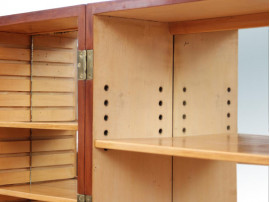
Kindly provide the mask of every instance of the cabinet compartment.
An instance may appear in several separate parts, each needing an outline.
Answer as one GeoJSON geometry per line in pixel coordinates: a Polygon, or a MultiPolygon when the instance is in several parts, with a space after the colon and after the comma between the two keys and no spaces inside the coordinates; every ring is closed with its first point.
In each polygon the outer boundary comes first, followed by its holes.
{"type": "Polygon", "coordinates": [[[113,198],[117,201],[183,201],[187,202],[200,201],[236,201],[236,162],[268,165],[267,138],[251,137],[237,134],[238,36],[238,30],[175,35],[170,34],[170,27],[168,23],[164,23],[97,15],[94,19],[94,96],[93,137],[95,141],[95,147],[93,151],[93,196],[94,200],[106,202],[113,198]],[[103,190],[107,190],[107,195],[102,194],[103,190]]]}
{"type": "Polygon", "coordinates": [[[57,27],[61,30],[62,26],[67,27],[72,26],[71,21],[77,25],[76,18],[47,21],[0,27],[0,143],[0,194],[9,196],[35,200],[54,201],[75,201],[77,190],[77,131],[78,127],[77,106],[78,95],[77,68],[78,33],[75,27],[66,31],[58,31],[57,27]]]}

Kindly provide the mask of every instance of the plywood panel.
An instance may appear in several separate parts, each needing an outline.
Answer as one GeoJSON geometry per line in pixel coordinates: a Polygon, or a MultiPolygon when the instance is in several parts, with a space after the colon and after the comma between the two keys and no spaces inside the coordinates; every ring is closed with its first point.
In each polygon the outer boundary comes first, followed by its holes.
{"type": "Polygon", "coordinates": [[[25,61],[29,61],[30,59],[30,50],[28,49],[11,48],[6,48],[0,47],[0,58],[4,60],[8,60],[25,61]]]}
{"type": "Polygon", "coordinates": [[[70,77],[74,78],[76,75],[76,69],[73,64],[66,64],[64,65],[52,63],[34,63],[33,66],[33,76],[48,77],[70,77]]]}
{"type": "Polygon", "coordinates": [[[32,143],[32,152],[52,151],[70,150],[75,150],[75,138],[65,138],[67,139],[62,139],[44,140],[33,140],[32,143]]]}
{"type": "Polygon", "coordinates": [[[33,61],[36,62],[51,62],[68,63],[73,63],[74,61],[74,57],[76,57],[76,56],[72,50],[34,50],[33,55],[33,61]]]}
{"type": "Polygon", "coordinates": [[[0,201],[7,202],[27,202],[27,200],[25,199],[13,197],[10,196],[0,195],[0,201]]]}
{"type": "Polygon", "coordinates": [[[0,75],[17,76],[30,76],[30,64],[24,63],[1,63],[0,68],[0,75]]]}
{"type": "Polygon", "coordinates": [[[4,185],[20,183],[28,183],[30,179],[30,171],[26,169],[21,169],[23,170],[19,170],[5,171],[0,172],[0,185],[4,185]]]}
{"type": "Polygon", "coordinates": [[[36,122],[41,121],[41,122],[44,121],[75,121],[75,117],[76,113],[74,108],[33,108],[32,111],[32,121],[36,122]]]}
{"type": "Polygon", "coordinates": [[[0,108],[0,120],[1,122],[20,121],[24,122],[26,121],[30,121],[30,109],[24,108],[0,108]]]}
{"type": "MultiPolygon", "coordinates": [[[[175,137],[183,135],[210,134],[226,134],[237,135],[237,94],[238,36],[238,31],[226,31],[220,32],[189,34],[175,36],[174,68],[174,105],[173,134],[175,137]]],[[[174,201],[177,202],[184,201],[188,202],[199,201],[212,202],[218,201],[223,202],[232,201],[236,201],[236,164],[232,163],[216,161],[217,162],[178,158],[174,156],[173,161],[173,171],[174,181],[173,185],[174,201]],[[187,182],[187,186],[183,187],[183,182],[187,182]]]]}
{"type": "MultiPolygon", "coordinates": [[[[34,93],[32,96],[32,106],[34,107],[51,106],[49,107],[68,106],[74,106],[75,108],[75,95],[72,93],[65,93],[67,94],[61,93],[34,93]]],[[[1,103],[1,93],[0,95],[0,105],[1,103]]]]}
{"type": "Polygon", "coordinates": [[[65,38],[62,36],[58,36],[42,35],[38,35],[40,36],[35,36],[33,42],[35,46],[36,49],[47,48],[59,48],[68,49],[72,49],[77,45],[77,41],[71,38],[65,38]]]}
{"type": "Polygon", "coordinates": [[[218,32],[182,35],[175,36],[175,52],[174,89],[174,136],[189,134],[213,134],[226,132],[227,133],[237,133],[237,89],[238,41],[238,31],[225,31],[223,32],[218,32]]]}
{"type": "Polygon", "coordinates": [[[0,157],[0,170],[3,169],[8,169],[25,168],[30,167],[30,157],[28,156],[11,156],[9,157],[0,157]]]}
{"type": "Polygon", "coordinates": [[[5,142],[0,142],[0,154],[6,154],[23,153],[30,152],[30,141],[7,141],[5,142]]]}
{"type": "Polygon", "coordinates": [[[0,140],[12,140],[29,139],[30,137],[30,129],[13,128],[0,128],[0,140]]]}
{"type": "Polygon", "coordinates": [[[214,202],[218,201],[223,202],[231,202],[236,201],[236,168],[235,163],[222,163],[218,161],[205,160],[201,160],[189,158],[174,157],[174,189],[173,193],[174,197],[174,202],[192,202],[196,201],[205,202],[214,202]]]}
{"type": "MultiPolygon", "coordinates": [[[[171,126],[172,116],[172,37],[169,32],[167,24],[123,19],[119,18],[95,17],[94,22],[94,44],[95,50],[94,59],[95,63],[94,68],[94,112],[93,133],[94,139],[152,137],[170,137],[172,133],[171,126]],[[158,119],[161,113],[164,118],[162,121],[158,119]],[[162,100],[162,107],[158,104],[162,100]],[[159,91],[160,86],[163,89],[159,91]]],[[[165,157],[127,153],[123,153],[111,151],[106,152],[94,149],[93,154],[93,200],[106,202],[111,201],[117,202],[136,201],[158,202],[171,201],[171,157],[165,157]],[[105,189],[108,194],[103,194],[105,189]],[[125,179],[133,179],[133,183],[132,181],[125,179]]]]}
{"type": "Polygon", "coordinates": [[[47,181],[54,180],[66,179],[70,178],[70,179],[75,177],[74,174],[74,169],[76,169],[72,166],[66,166],[68,167],[64,167],[46,168],[33,168],[31,174],[32,183],[33,182],[47,181]]]}
{"type": "Polygon", "coordinates": [[[75,81],[74,79],[70,79],[54,78],[34,78],[32,82],[32,88],[33,92],[74,92],[75,90],[75,85],[76,87],[75,81]]]}
{"type": "Polygon", "coordinates": [[[28,93],[1,93],[0,91],[0,106],[2,107],[6,107],[10,106],[15,107],[30,107],[30,94],[28,93]]]}
{"type": "Polygon", "coordinates": [[[75,153],[71,152],[67,152],[69,153],[49,154],[45,154],[37,155],[39,154],[34,154],[32,158],[32,166],[35,167],[50,166],[63,165],[74,164],[74,166],[76,166],[74,163],[75,155],[75,153]]]}
{"type": "Polygon", "coordinates": [[[0,77],[0,91],[14,91],[25,92],[30,91],[30,79],[26,78],[20,78],[16,77],[10,78],[6,77],[2,77],[1,79],[0,77]]]}
{"type": "Polygon", "coordinates": [[[5,46],[4,45],[20,47],[30,48],[31,41],[30,36],[21,34],[10,33],[4,32],[0,32],[0,42],[1,46],[5,46]]]}

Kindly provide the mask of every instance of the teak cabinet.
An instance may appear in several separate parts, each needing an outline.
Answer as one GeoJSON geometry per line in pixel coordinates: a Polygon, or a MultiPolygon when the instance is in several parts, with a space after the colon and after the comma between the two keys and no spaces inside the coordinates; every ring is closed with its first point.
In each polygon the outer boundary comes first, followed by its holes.
{"type": "Polygon", "coordinates": [[[179,0],[169,1],[131,0],[106,2],[0,17],[0,201],[57,201],[70,202],[75,201],[112,202],[196,202],[236,202],[236,163],[240,163],[269,165],[268,144],[268,136],[245,135],[237,134],[238,58],[238,29],[264,26],[268,26],[268,1],[230,0],[179,0]]]}

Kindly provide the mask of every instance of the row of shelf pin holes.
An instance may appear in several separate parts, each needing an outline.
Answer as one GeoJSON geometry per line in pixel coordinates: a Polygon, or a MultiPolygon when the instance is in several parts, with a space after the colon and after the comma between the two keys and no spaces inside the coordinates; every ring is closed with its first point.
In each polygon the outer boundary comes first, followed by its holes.
{"type": "MultiPolygon", "coordinates": [[[[110,102],[106,99],[105,101],[104,99],[104,106],[107,107],[108,107],[109,103],[110,102]]],[[[106,113],[104,116],[104,121],[108,121],[109,117],[106,113]]],[[[109,132],[106,128],[104,131],[104,136],[108,136],[109,132]]],[[[104,91],[108,91],[109,90],[109,86],[106,84],[104,87],[104,91]]]]}
{"type": "MultiPolygon", "coordinates": [[[[187,101],[185,100],[184,99],[182,103],[184,107],[187,105],[187,101]]],[[[187,118],[186,114],[183,114],[182,117],[182,119],[186,120],[185,119],[187,118]]],[[[184,88],[182,89],[184,93],[186,93],[187,89],[186,87],[182,87],[184,88]]],[[[183,133],[186,133],[186,127],[183,127],[182,130],[183,133]]]]}
{"type": "MultiPolygon", "coordinates": [[[[231,92],[231,88],[229,86],[227,89],[228,94],[229,93],[231,92]]],[[[231,102],[230,100],[227,100],[227,105],[230,106],[231,102]]],[[[227,113],[227,118],[230,118],[231,116],[230,112],[227,113]]],[[[230,129],[230,125],[227,125],[227,131],[231,130],[230,129]]]]}
{"type": "MultiPolygon", "coordinates": [[[[159,88],[159,92],[162,93],[163,92],[163,88],[161,85],[159,88]]],[[[158,118],[159,118],[160,122],[161,120],[162,122],[163,116],[161,113],[158,118]]],[[[163,102],[161,99],[159,102],[159,106],[162,107],[163,103],[163,102]]],[[[159,132],[160,136],[163,132],[163,130],[161,127],[158,132],[159,132]]]]}

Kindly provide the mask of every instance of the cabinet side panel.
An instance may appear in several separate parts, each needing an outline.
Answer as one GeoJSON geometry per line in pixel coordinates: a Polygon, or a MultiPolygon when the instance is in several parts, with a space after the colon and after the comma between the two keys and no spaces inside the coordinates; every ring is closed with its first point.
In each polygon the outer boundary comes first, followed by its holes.
{"type": "MultiPolygon", "coordinates": [[[[169,32],[167,24],[127,19],[104,17],[94,17],[94,108],[93,131],[94,139],[128,138],[151,137],[171,137],[172,131],[172,55],[173,39],[169,32]],[[163,116],[163,120],[159,120],[159,115],[163,116]]],[[[148,202],[167,202],[171,201],[171,176],[172,172],[171,163],[171,157],[159,156],[126,152],[108,151],[93,149],[93,200],[105,202],[124,202],[128,201],[133,202],[137,201],[148,202]]]]}
{"type": "MultiPolygon", "coordinates": [[[[174,68],[174,85],[173,136],[192,135],[221,134],[233,134],[237,135],[237,107],[238,43],[238,31],[225,31],[218,32],[178,35],[175,36],[174,68]]],[[[195,201],[208,202],[221,201],[219,202],[236,201],[236,164],[234,163],[193,159],[188,159],[173,157],[173,194],[174,202],[184,201],[189,202],[195,201]]]]}

